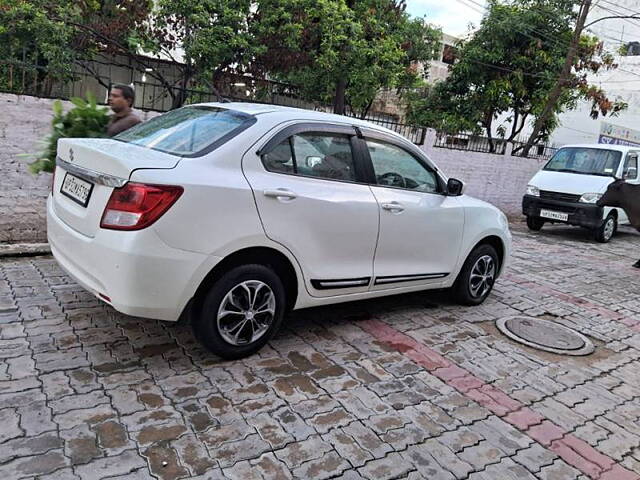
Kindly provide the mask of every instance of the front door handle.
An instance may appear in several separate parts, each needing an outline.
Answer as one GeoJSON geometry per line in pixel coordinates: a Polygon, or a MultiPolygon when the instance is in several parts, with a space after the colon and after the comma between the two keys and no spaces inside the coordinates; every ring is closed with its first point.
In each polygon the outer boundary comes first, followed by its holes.
{"type": "Polygon", "coordinates": [[[405,208],[399,203],[394,201],[388,203],[384,203],[381,205],[382,209],[389,211],[392,213],[399,213],[403,212],[405,208]]]}
{"type": "Polygon", "coordinates": [[[297,194],[287,189],[268,189],[263,192],[264,196],[272,198],[293,200],[293,199],[297,198],[297,194]]]}

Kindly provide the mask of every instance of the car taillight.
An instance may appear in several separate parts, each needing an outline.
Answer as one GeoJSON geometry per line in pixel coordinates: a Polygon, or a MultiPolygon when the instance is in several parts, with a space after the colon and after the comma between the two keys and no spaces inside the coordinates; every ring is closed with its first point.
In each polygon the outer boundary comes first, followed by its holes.
{"type": "Polygon", "coordinates": [[[157,220],[173,205],[183,192],[183,188],[179,186],[155,185],[136,183],[128,183],[123,187],[114,189],[106,206],[100,224],[101,228],[120,230],[139,230],[147,227],[157,220]]]}

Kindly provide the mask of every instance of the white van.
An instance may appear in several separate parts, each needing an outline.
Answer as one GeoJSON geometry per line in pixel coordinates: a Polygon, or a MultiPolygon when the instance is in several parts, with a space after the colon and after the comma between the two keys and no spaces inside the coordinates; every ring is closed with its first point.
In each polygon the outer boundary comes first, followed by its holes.
{"type": "Polygon", "coordinates": [[[523,213],[527,218],[527,225],[531,230],[539,231],[545,223],[561,223],[585,227],[592,230],[598,242],[605,243],[609,241],[616,231],[618,224],[629,224],[628,219],[624,211],[618,208],[596,206],[597,201],[616,178],[621,178],[632,184],[639,184],[638,171],[638,159],[640,147],[635,147],[599,144],[586,144],[584,145],[570,145],[560,148],[551,159],[530,181],[523,199],[523,213]]]}

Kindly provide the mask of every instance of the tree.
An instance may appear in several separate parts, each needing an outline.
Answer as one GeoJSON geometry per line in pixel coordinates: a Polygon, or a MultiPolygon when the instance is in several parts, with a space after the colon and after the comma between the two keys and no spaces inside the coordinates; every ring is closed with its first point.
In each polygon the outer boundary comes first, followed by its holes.
{"type": "Polygon", "coordinates": [[[575,17],[575,26],[564,57],[564,64],[553,86],[544,100],[544,105],[541,112],[537,117],[532,131],[523,150],[523,155],[527,156],[531,148],[538,139],[560,104],[564,96],[573,89],[579,89],[585,98],[593,100],[592,117],[597,118],[599,109],[603,116],[610,112],[616,113],[626,106],[622,104],[611,102],[606,96],[602,89],[588,85],[585,77],[577,74],[589,68],[581,57],[585,50],[583,34],[585,29],[603,20],[615,18],[640,18],[640,13],[635,13],[631,15],[616,15],[603,17],[586,24],[592,5],[592,0],[581,0],[579,8],[575,17]]]}
{"type": "Polygon", "coordinates": [[[242,71],[251,58],[254,45],[248,29],[248,23],[251,16],[251,0],[158,0],[146,27],[136,39],[140,49],[174,59],[175,52],[179,50],[183,56],[180,60],[182,72],[178,91],[180,95],[174,97],[173,108],[181,106],[185,99],[184,95],[189,83],[202,84],[213,90],[222,74],[231,70],[242,71]]]}
{"type": "Polygon", "coordinates": [[[129,43],[129,38],[136,29],[140,27],[149,14],[152,2],[148,0],[129,2],[114,0],[85,0],[74,2],[59,0],[5,0],[0,7],[0,52],[5,63],[12,66],[18,64],[25,68],[34,68],[41,76],[64,80],[71,78],[75,67],[82,69],[95,77],[104,87],[109,87],[91,67],[89,63],[98,52],[123,54],[134,57],[138,54],[129,43]]]}
{"type": "Polygon", "coordinates": [[[39,64],[46,65],[45,71],[58,78],[68,77],[73,59],[67,46],[73,38],[73,29],[64,22],[53,20],[52,16],[59,18],[70,18],[74,10],[62,4],[53,6],[49,9],[45,8],[44,2],[16,0],[5,0],[0,7],[0,76],[0,80],[5,88],[13,88],[18,79],[18,75],[14,75],[16,66],[22,66],[21,71],[28,72],[37,78],[43,72],[34,66],[39,64]]]}
{"type": "MultiPolygon", "coordinates": [[[[459,45],[459,57],[447,80],[435,85],[428,95],[413,104],[409,115],[411,120],[449,132],[470,131],[476,134],[484,131],[489,140],[491,151],[495,149],[494,132],[510,141],[516,138],[531,119],[539,117],[544,108],[546,98],[562,68],[572,33],[571,22],[574,16],[572,0],[524,0],[508,3],[492,0],[478,31],[471,39],[459,45]],[[506,114],[507,120],[496,126],[496,120],[506,114]]],[[[576,59],[576,76],[571,88],[564,90],[553,110],[538,131],[535,141],[546,138],[557,125],[558,114],[564,110],[575,108],[579,99],[590,99],[593,103],[593,114],[606,114],[618,111],[625,105],[609,101],[601,89],[589,85],[586,80],[586,73],[614,67],[612,56],[602,54],[601,45],[593,38],[582,36],[576,59]]]]}
{"type": "Polygon", "coordinates": [[[345,114],[347,104],[362,115],[368,111],[378,91],[385,87],[402,87],[411,83],[417,76],[411,65],[419,61],[427,61],[434,57],[440,33],[428,26],[421,19],[411,20],[405,10],[404,1],[381,0],[265,0],[258,2],[256,14],[251,20],[250,29],[257,46],[251,70],[259,75],[269,75],[298,85],[307,99],[326,102],[333,100],[335,113],[345,114]]]}

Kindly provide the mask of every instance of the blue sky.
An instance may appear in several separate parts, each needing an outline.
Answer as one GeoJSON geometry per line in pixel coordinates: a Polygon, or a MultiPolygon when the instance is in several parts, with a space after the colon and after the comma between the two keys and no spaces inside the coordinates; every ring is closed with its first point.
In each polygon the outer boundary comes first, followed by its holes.
{"type": "Polygon", "coordinates": [[[465,34],[468,30],[469,22],[477,26],[482,18],[481,7],[473,3],[486,4],[485,0],[407,0],[407,11],[413,16],[420,17],[425,16],[429,22],[442,27],[443,32],[457,36],[465,34]]]}

